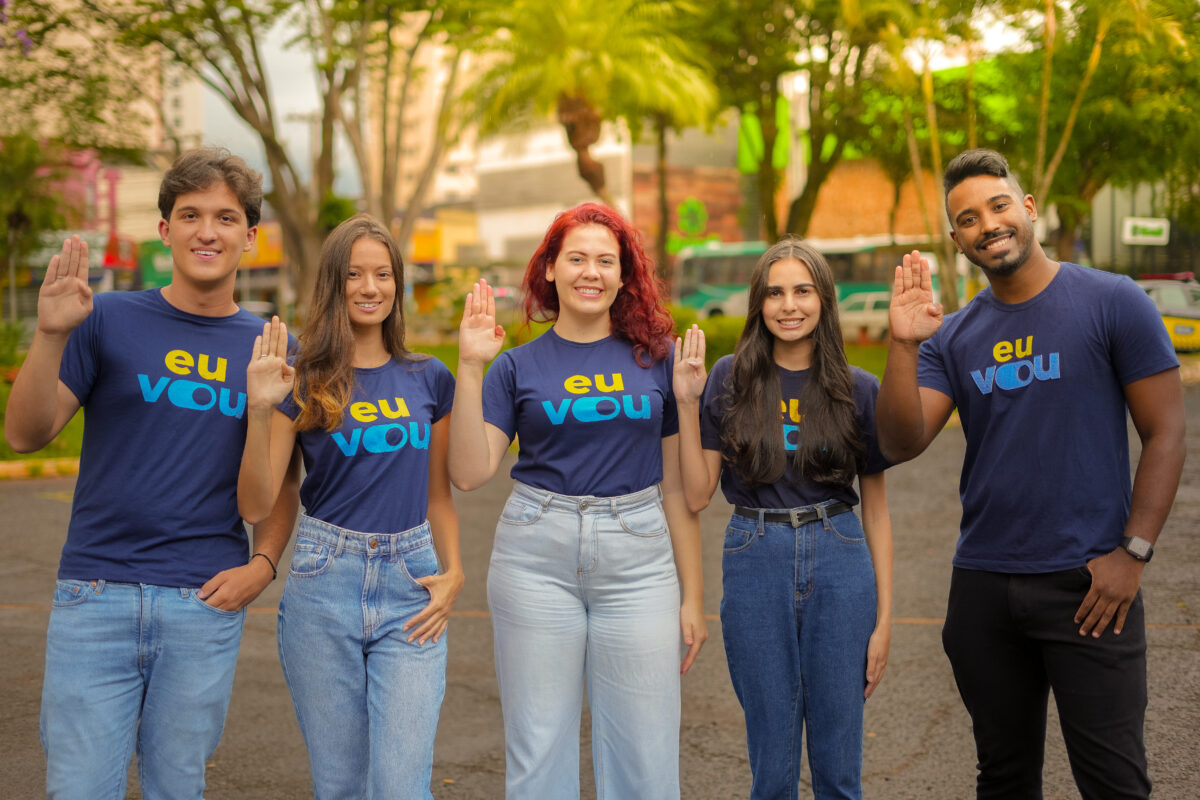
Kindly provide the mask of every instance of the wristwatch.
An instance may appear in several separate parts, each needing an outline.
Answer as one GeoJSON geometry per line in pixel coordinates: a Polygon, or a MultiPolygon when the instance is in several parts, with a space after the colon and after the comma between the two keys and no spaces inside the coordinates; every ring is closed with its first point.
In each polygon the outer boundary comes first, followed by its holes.
{"type": "Polygon", "coordinates": [[[1153,555],[1153,545],[1148,541],[1139,537],[1133,536],[1131,537],[1124,537],[1121,542],[1121,547],[1127,551],[1134,559],[1145,563],[1150,561],[1153,555]]]}

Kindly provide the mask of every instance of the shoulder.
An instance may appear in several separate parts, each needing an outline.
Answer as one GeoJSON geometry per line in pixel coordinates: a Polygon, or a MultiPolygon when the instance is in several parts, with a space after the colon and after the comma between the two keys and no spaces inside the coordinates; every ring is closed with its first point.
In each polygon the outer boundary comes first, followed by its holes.
{"type": "Polygon", "coordinates": [[[880,384],[879,379],[873,374],[859,367],[851,365],[850,370],[851,377],[856,391],[866,388],[877,390],[880,384]]]}

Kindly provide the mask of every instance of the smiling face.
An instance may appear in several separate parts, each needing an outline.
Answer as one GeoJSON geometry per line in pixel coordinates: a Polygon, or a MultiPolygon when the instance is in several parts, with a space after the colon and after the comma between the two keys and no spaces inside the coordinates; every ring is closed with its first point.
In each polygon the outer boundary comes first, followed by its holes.
{"type": "Polygon", "coordinates": [[[788,257],[772,263],[768,272],[766,294],[762,308],[763,323],[775,338],[776,346],[791,346],[802,342],[811,347],[813,334],[816,330],[821,317],[821,300],[808,266],[796,258],[788,257]]]}
{"type": "Polygon", "coordinates": [[[1009,179],[988,175],[980,175],[963,180],[946,195],[947,208],[953,227],[951,236],[965,256],[990,276],[1005,276],[1013,274],[1029,259],[1036,241],[1033,226],[1038,214],[1032,195],[1022,195],[1009,179]]]}
{"type": "Polygon", "coordinates": [[[554,283],[559,305],[558,319],[570,322],[587,320],[607,315],[623,284],[621,280],[620,246],[615,236],[607,227],[597,224],[578,225],[565,234],[558,256],[553,263],[546,267],[545,276],[547,281],[554,283]]]}
{"type": "Polygon", "coordinates": [[[345,286],[345,292],[349,317],[352,327],[360,329],[372,326],[380,326],[392,311],[396,296],[395,272],[388,247],[376,239],[362,237],[352,244],[345,286]]]}
{"type": "Polygon", "coordinates": [[[180,195],[176,199],[169,218],[158,223],[162,243],[171,249],[174,268],[172,283],[179,288],[197,291],[210,291],[228,283],[231,291],[240,257],[253,245],[257,229],[249,227],[245,213],[237,197],[224,182],[218,181],[205,189],[180,195]]]}

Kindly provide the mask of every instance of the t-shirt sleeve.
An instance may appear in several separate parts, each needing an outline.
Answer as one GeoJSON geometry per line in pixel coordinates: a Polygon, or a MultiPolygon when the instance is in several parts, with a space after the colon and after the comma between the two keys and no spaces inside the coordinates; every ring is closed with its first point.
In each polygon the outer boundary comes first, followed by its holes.
{"type": "Polygon", "coordinates": [[[517,412],[515,393],[515,364],[511,352],[507,351],[500,354],[485,374],[482,387],[482,403],[484,420],[503,431],[511,441],[516,435],[517,412]]]}
{"type": "Polygon", "coordinates": [[[92,311],[70,335],[60,365],[59,378],[71,391],[82,406],[87,404],[90,393],[98,372],[100,356],[98,346],[103,330],[103,305],[97,301],[92,311]]]}
{"type": "Polygon", "coordinates": [[[883,455],[879,447],[876,429],[875,407],[880,386],[879,381],[875,376],[864,371],[855,371],[855,399],[858,412],[858,420],[866,451],[865,463],[863,474],[876,474],[892,466],[883,455]]]}
{"type": "Polygon", "coordinates": [[[921,344],[918,355],[918,386],[934,389],[952,398],[954,397],[953,387],[946,370],[943,347],[948,337],[945,321],[940,330],[932,337],[921,344]]]}
{"type": "Polygon", "coordinates": [[[673,388],[674,351],[672,347],[667,358],[657,367],[662,370],[664,386],[663,395],[662,438],[679,433],[679,422],[677,406],[673,388]]]}
{"type": "Polygon", "coordinates": [[[433,422],[438,422],[450,412],[452,407],[455,385],[455,380],[451,372],[440,360],[431,357],[429,367],[434,370],[432,387],[435,405],[433,422]]]}
{"type": "Polygon", "coordinates": [[[709,375],[701,398],[700,409],[701,448],[720,452],[722,447],[721,430],[724,408],[724,386],[730,373],[731,360],[727,356],[717,361],[709,375]]]}
{"type": "Polygon", "coordinates": [[[1159,312],[1151,298],[1130,279],[1119,280],[1113,291],[1107,314],[1110,352],[1115,373],[1123,386],[1180,365],[1159,312]]]}

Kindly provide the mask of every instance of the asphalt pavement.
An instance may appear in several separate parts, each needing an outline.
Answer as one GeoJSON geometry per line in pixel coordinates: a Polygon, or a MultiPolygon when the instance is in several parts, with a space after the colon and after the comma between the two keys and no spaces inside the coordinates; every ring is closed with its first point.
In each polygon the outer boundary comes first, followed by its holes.
{"type": "MultiPolygon", "coordinates": [[[[939,639],[959,513],[957,482],[964,448],[961,431],[951,428],[940,435],[926,454],[889,472],[888,486],[895,538],[895,620],[890,661],[882,685],[866,706],[864,791],[866,798],[954,800],[974,797],[975,758],[969,720],[959,700],[939,639]]],[[[1200,388],[1187,389],[1190,460],[1170,519],[1144,577],[1148,629],[1150,698],[1145,732],[1156,799],[1191,800],[1200,796],[1200,495],[1200,388]]],[[[59,554],[65,534],[74,478],[0,482],[0,718],[0,797],[16,799],[43,797],[44,761],[37,733],[45,631],[59,554]]],[[[494,522],[510,487],[506,464],[501,473],[481,490],[458,497],[467,580],[450,628],[447,688],[436,745],[433,790],[434,798],[488,800],[503,798],[504,751],[500,708],[492,663],[492,635],[484,590],[494,522]]],[[[277,658],[274,614],[284,583],[286,558],[277,581],[252,606],[248,616],[226,731],[208,770],[208,800],[261,800],[312,797],[307,758],[277,658]]],[[[711,800],[748,797],[750,780],[742,715],[728,678],[719,623],[721,537],[730,509],[719,497],[702,516],[709,642],[684,683],[681,740],[681,775],[684,800],[711,800]]],[[[1045,773],[1046,800],[1077,798],[1051,702],[1045,773]]],[[[593,798],[587,711],[581,731],[583,798],[593,798]]],[[[128,797],[142,797],[133,778],[128,797]]]]}

